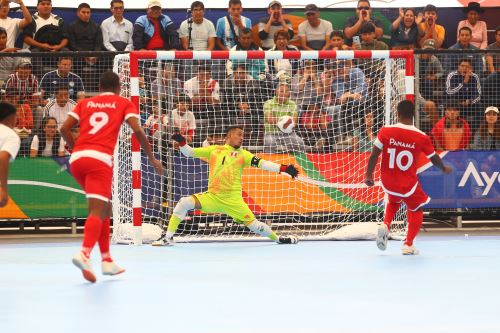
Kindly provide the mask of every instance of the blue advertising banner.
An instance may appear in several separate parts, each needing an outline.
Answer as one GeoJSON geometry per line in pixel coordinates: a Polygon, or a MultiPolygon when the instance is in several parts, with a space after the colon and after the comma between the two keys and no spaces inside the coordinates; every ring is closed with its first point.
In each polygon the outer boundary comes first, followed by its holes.
{"type": "Polygon", "coordinates": [[[449,175],[445,175],[435,167],[429,167],[421,172],[419,176],[422,186],[425,191],[432,199],[427,208],[477,208],[500,207],[500,151],[461,151],[459,152],[449,152],[442,155],[444,162],[453,168],[453,172],[449,175]]]}

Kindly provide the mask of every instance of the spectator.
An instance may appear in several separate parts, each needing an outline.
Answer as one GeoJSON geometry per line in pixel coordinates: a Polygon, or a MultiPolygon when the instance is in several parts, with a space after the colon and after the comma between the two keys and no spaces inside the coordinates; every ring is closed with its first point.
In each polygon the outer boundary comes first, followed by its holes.
{"type": "Polygon", "coordinates": [[[460,117],[460,111],[459,107],[453,104],[448,104],[445,109],[445,116],[440,120],[436,124],[432,130],[431,134],[436,150],[446,150],[451,151],[467,149],[469,147],[471,135],[471,131],[468,123],[464,119],[460,117]]]}
{"type": "MultiPolygon", "coordinates": [[[[500,105],[500,94],[498,94],[498,88],[500,85],[500,52],[496,53],[487,53],[485,57],[487,68],[488,75],[484,82],[484,88],[486,100],[488,104],[500,105]]],[[[496,41],[487,47],[488,50],[500,50],[500,26],[497,26],[495,33],[495,37],[496,41]]]]}
{"type": "MultiPolygon", "coordinates": [[[[192,143],[196,128],[196,122],[194,114],[189,110],[191,103],[189,97],[184,94],[180,94],[177,98],[176,103],[176,108],[171,111],[170,117],[166,117],[164,118],[166,122],[165,125],[172,128],[174,132],[181,134],[186,140],[188,144],[192,143]]],[[[174,148],[178,148],[177,142],[174,143],[174,148]]]]}
{"type": "Polygon", "coordinates": [[[69,112],[73,110],[76,105],[74,101],[69,98],[69,91],[67,85],[59,85],[56,90],[55,100],[52,101],[47,104],[44,109],[44,117],[51,117],[56,119],[58,126],[61,126],[67,118],[69,112]]]}
{"type": "MultiPolygon", "coordinates": [[[[431,129],[439,119],[437,107],[442,93],[443,80],[444,71],[440,61],[436,56],[429,53],[419,54],[419,79],[420,77],[418,93],[419,104],[423,106],[424,116],[421,120],[421,125],[420,129],[429,134],[431,129]]],[[[423,43],[422,49],[427,50],[435,50],[436,41],[429,39],[423,43]]]]}
{"type": "Polygon", "coordinates": [[[301,48],[305,50],[324,50],[329,48],[329,38],[330,34],[333,30],[331,22],[319,18],[319,8],[314,4],[310,4],[305,7],[304,13],[307,20],[299,24],[298,33],[301,48]]]}
{"type": "Polygon", "coordinates": [[[7,42],[6,46],[9,48],[15,48],[15,43],[22,30],[26,28],[29,24],[30,25],[33,19],[29,11],[22,0],[15,1],[19,4],[23,15],[23,19],[17,18],[12,18],[8,16],[10,9],[10,1],[2,1],[0,5],[0,27],[5,29],[7,33],[7,42]]]}
{"type": "MultiPolygon", "coordinates": [[[[159,99],[163,102],[169,103],[169,97],[176,98],[179,94],[183,92],[183,84],[181,80],[177,77],[177,73],[174,65],[170,62],[165,62],[163,66],[163,70],[160,77],[154,80],[151,85],[151,92],[153,99],[159,99]]],[[[167,105],[167,109],[172,109],[175,107],[167,105]]],[[[160,62],[160,69],[162,65],[160,62]]]]}
{"type": "Polygon", "coordinates": [[[481,150],[500,150],[500,121],[498,120],[499,112],[498,108],[494,106],[488,106],[485,110],[483,121],[482,121],[478,131],[475,133],[473,142],[472,149],[481,150]]]}
{"type": "Polygon", "coordinates": [[[85,89],[81,77],[71,71],[73,64],[72,58],[62,57],[58,59],[57,70],[51,71],[45,74],[41,79],[39,88],[42,92],[43,98],[50,99],[54,99],[55,97],[56,88],[61,85],[65,85],[69,89],[70,99],[75,100],[79,91],[85,91],[85,89]]]}
{"type": "MultiPolygon", "coordinates": [[[[273,59],[268,61],[268,68],[272,79],[285,83],[290,81],[292,77],[298,66],[298,61],[293,59],[273,59]]],[[[290,37],[288,31],[284,30],[277,30],[274,35],[274,45],[271,51],[298,51],[297,47],[293,45],[289,45],[290,37]]]]}
{"type": "Polygon", "coordinates": [[[346,41],[349,46],[352,46],[353,42],[352,38],[355,36],[359,36],[359,30],[362,24],[366,22],[372,22],[375,26],[375,38],[380,39],[383,35],[382,22],[376,18],[371,17],[372,12],[370,2],[367,0],[359,0],[357,4],[356,15],[348,18],[345,24],[344,31],[344,35],[347,40],[346,41]]]}
{"type": "Polygon", "coordinates": [[[193,110],[196,114],[196,118],[207,119],[214,117],[215,108],[219,105],[220,101],[219,93],[220,89],[219,83],[211,77],[211,71],[210,67],[203,65],[197,66],[197,75],[184,83],[184,91],[191,99],[193,110]],[[211,113],[206,111],[213,111],[211,113]]]}
{"type": "Polygon", "coordinates": [[[165,114],[161,114],[161,110],[157,104],[153,104],[152,109],[151,115],[147,119],[144,124],[144,129],[145,133],[149,139],[151,145],[153,143],[153,139],[157,140],[161,138],[163,134],[167,134],[166,133],[167,116],[165,114]]]}
{"type": "Polygon", "coordinates": [[[330,41],[329,45],[327,49],[330,50],[349,50],[351,49],[348,45],[344,43],[344,37],[342,31],[338,30],[337,30],[330,32],[330,41]]]}
{"type": "Polygon", "coordinates": [[[29,101],[31,109],[33,114],[34,124],[34,128],[36,129],[41,128],[41,124],[43,119],[44,107],[45,106],[44,101],[42,98],[42,96],[41,92],[36,92],[31,95],[29,101]]]}
{"type": "Polygon", "coordinates": [[[33,116],[32,111],[29,104],[23,103],[20,100],[20,91],[16,88],[7,88],[5,95],[5,100],[15,106],[17,111],[17,119],[16,124],[14,129],[21,139],[26,139],[31,133],[34,128],[33,116]]]}
{"type": "MultiPolygon", "coordinates": [[[[16,66],[16,62],[21,61],[21,58],[16,58],[8,56],[2,56],[0,59],[0,87],[6,82],[10,75],[10,74],[14,72],[16,66]]],[[[21,50],[17,48],[11,48],[7,47],[7,42],[8,38],[7,36],[7,32],[4,28],[0,28],[0,53],[15,53],[21,50]]]]}
{"type": "Polygon", "coordinates": [[[305,151],[306,147],[303,139],[296,134],[293,130],[289,133],[282,132],[277,125],[279,119],[283,116],[289,116],[293,119],[293,123],[297,123],[298,112],[297,111],[297,104],[290,99],[290,91],[288,86],[280,83],[276,89],[276,95],[273,99],[269,100],[264,103],[264,125],[265,129],[264,142],[264,150],[267,152],[275,152],[281,148],[287,151],[305,151]]]}
{"type": "Polygon", "coordinates": [[[269,17],[265,17],[260,20],[258,26],[259,34],[259,38],[261,42],[261,45],[264,50],[269,50],[273,48],[275,44],[275,35],[277,31],[283,30],[287,32],[289,36],[289,40],[293,38],[294,34],[291,22],[287,19],[283,17],[282,6],[279,1],[271,1],[268,6],[267,12],[269,17]]]}
{"type": "MultiPolygon", "coordinates": [[[[467,50],[479,50],[470,43],[472,32],[469,27],[463,27],[460,29],[458,42],[449,48],[451,50],[464,50],[465,54],[467,50]]],[[[481,78],[483,70],[483,63],[481,54],[470,54],[470,53],[465,56],[470,59],[473,67],[472,70],[481,78]]],[[[458,62],[464,57],[464,54],[450,54],[446,58],[446,66],[448,72],[455,70],[458,66],[458,62]]]]}
{"type": "Polygon", "coordinates": [[[216,33],[217,37],[216,42],[217,48],[221,50],[228,50],[235,46],[238,42],[239,36],[241,29],[246,28],[251,28],[252,24],[250,19],[241,15],[243,10],[241,0],[230,0],[228,7],[228,15],[217,20],[216,29],[216,33]]]}
{"type": "Polygon", "coordinates": [[[124,2],[121,0],[112,0],[110,4],[110,9],[112,13],[112,16],[102,21],[101,28],[103,39],[103,45],[106,50],[111,51],[129,51],[133,50],[133,24],[124,17],[124,2]]]}
{"type": "Polygon", "coordinates": [[[481,95],[481,86],[479,78],[472,70],[471,59],[465,58],[459,61],[458,70],[452,72],[447,76],[446,85],[446,91],[449,100],[456,102],[459,106],[462,113],[468,120],[475,132],[478,128],[478,120],[479,114],[478,114],[481,95]]]}
{"type": "Polygon", "coordinates": [[[179,36],[172,20],[166,15],[162,14],[161,2],[157,0],[149,0],[147,10],[147,15],[143,15],[137,18],[134,25],[133,38],[134,50],[171,50],[180,49],[179,36]]]}
{"type": "Polygon", "coordinates": [[[421,47],[424,41],[428,39],[433,39],[436,43],[436,49],[440,49],[443,45],[445,37],[445,30],[443,26],[436,23],[438,17],[437,12],[437,8],[433,5],[429,4],[424,8],[424,12],[423,21],[419,25],[419,43],[421,47]]]}
{"type": "Polygon", "coordinates": [[[390,45],[392,49],[414,49],[417,45],[417,39],[419,34],[418,27],[422,21],[423,17],[423,13],[419,13],[416,17],[415,10],[411,8],[399,8],[399,15],[390,27],[391,37],[390,41],[390,45]]]}
{"type": "Polygon", "coordinates": [[[373,144],[378,134],[374,130],[374,116],[372,112],[365,113],[364,119],[362,126],[355,128],[353,132],[353,138],[352,142],[354,151],[365,152],[369,152],[372,150],[373,144]]]}
{"type": "MultiPolygon", "coordinates": [[[[80,3],[77,9],[77,19],[69,25],[68,29],[69,43],[69,48],[74,51],[101,51],[103,47],[103,43],[102,32],[99,26],[91,20],[91,7],[86,3],[80,3]]],[[[96,63],[97,58],[86,58],[87,63],[92,62],[96,63]]]]}
{"type": "Polygon", "coordinates": [[[244,133],[250,135],[258,131],[258,126],[260,122],[259,116],[262,109],[262,104],[259,99],[261,93],[259,89],[259,84],[252,76],[248,74],[247,68],[244,63],[239,63],[234,66],[232,74],[224,81],[222,93],[223,99],[223,110],[228,110],[226,117],[230,119],[230,123],[239,125],[244,127],[244,133]]]}
{"type": "Polygon", "coordinates": [[[485,21],[479,21],[479,15],[485,11],[479,6],[481,5],[477,2],[469,2],[467,6],[464,10],[467,15],[467,19],[459,22],[457,29],[457,40],[461,39],[460,38],[460,31],[463,27],[467,27],[471,29],[471,38],[470,43],[474,46],[479,49],[484,49],[488,46],[487,30],[487,26],[485,21]]]}
{"type": "Polygon", "coordinates": [[[205,9],[204,4],[200,1],[196,1],[191,4],[191,17],[181,23],[179,31],[180,41],[183,49],[188,50],[204,51],[208,50],[209,51],[214,50],[216,36],[215,28],[212,22],[204,17],[205,9]]]}
{"type": "Polygon", "coordinates": [[[68,36],[63,19],[56,15],[52,14],[52,0],[38,0],[37,5],[37,11],[33,16],[32,22],[24,30],[24,42],[29,45],[32,52],[45,52],[49,51],[53,52],[58,51],[68,51],[66,47],[69,43],[68,36]]]}
{"type": "Polygon", "coordinates": [[[61,156],[65,156],[65,143],[58,131],[58,127],[56,119],[52,117],[48,117],[43,119],[42,124],[42,129],[39,133],[34,135],[31,145],[30,157],[34,158],[39,156],[50,157],[61,156]]]}
{"type": "Polygon", "coordinates": [[[322,108],[322,102],[321,98],[317,98],[309,102],[305,111],[301,113],[300,120],[302,132],[307,145],[317,148],[322,148],[328,138],[327,130],[331,120],[327,113],[322,108]]]}
{"type": "MultiPolygon", "coordinates": [[[[240,32],[239,39],[239,43],[232,48],[231,47],[231,51],[249,51],[262,50],[259,46],[254,43],[252,37],[252,31],[247,28],[243,28],[240,32]]],[[[247,71],[253,78],[257,80],[261,80],[265,78],[266,73],[268,72],[267,63],[265,60],[256,60],[246,62],[247,71]]],[[[228,60],[226,64],[227,70],[227,74],[230,75],[232,74],[234,65],[243,62],[238,60],[228,60]]]]}
{"type": "Polygon", "coordinates": [[[322,89],[320,78],[318,71],[318,63],[314,60],[303,60],[297,72],[294,76],[293,75],[291,89],[292,95],[291,99],[301,107],[305,108],[311,99],[315,99],[316,97],[321,95],[321,87],[322,89]]]}
{"type": "Polygon", "coordinates": [[[9,75],[6,84],[6,88],[15,88],[18,90],[20,97],[20,103],[30,103],[30,98],[32,94],[38,92],[38,81],[32,73],[32,66],[31,61],[27,58],[20,58],[16,66],[15,72],[9,75]]]}
{"type": "MultiPolygon", "coordinates": [[[[360,50],[388,50],[389,48],[387,44],[383,42],[376,39],[376,28],[374,24],[370,22],[366,22],[361,25],[358,32],[361,36],[361,43],[360,50]]],[[[353,46],[354,49],[357,49],[358,47],[356,43],[354,43],[353,46]]]]}

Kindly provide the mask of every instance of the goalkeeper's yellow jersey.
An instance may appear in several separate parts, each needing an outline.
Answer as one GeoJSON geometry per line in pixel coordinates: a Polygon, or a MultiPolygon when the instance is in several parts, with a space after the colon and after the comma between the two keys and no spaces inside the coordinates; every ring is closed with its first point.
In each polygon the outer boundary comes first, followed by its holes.
{"type": "Polygon", "coordinates": [[[237,196],[241,197],[242,190],[241,179],[243,169],[252,165],[259,166],[260,162],[253,154],[244,149],[240,148],[236,149],[228,145],[215,145],[202,148],[194,148],[194,157],[207,159],[209,164],[209,178],[208,191],[221,196],[237,196]]]}

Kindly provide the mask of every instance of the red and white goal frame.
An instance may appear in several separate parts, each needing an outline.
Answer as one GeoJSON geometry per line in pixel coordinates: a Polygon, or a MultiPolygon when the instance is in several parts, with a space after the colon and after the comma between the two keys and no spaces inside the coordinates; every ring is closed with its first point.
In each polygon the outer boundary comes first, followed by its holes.
{"type": "MultiPolygon", "coordinates": [[[[126,95],[140,111],[141,107],[139,83],[139,61],[144,60],[170,61],[197,60],[205,61],[216,60],[237,60],[241,61],[281,59],[312,60],[334,59],[343,60],[363,59],[372,60],[404,59],[404,99],[414,101],[414,55],[412,50],[370,50],[336,51],[330,51],[133,51],[128,54],[118,55],[115,59],[115,72],[120,72],[116,59],[127,57],[129,62],[129,90],[126,95]]],[[[115,203],[113,207],[114,222],[131,224],[132,229],[128,229],[132,234],[128,236],[133,244],[143,244],[143,223],[141,183],[141,157],[140,146],[133,133],[131,139],[131,157],[132,171],[130,181],[132,185],[132,195],[131,206],[131,216],[124,222],[115,203]]],[[[386,97],[386,118],[389,119],[391,110],[389,97],[386,97]]],[[[391,80],[391,72],[386,69],[386,80],[391,80]]],[[[116,194],[118,184],[115,180],[113,187],[116,194]]],[[[115,167],[115,177],[120,171],[115,167]]],[[[386,85],[385,90],[391,89],[390,85],[386,85]]]]}

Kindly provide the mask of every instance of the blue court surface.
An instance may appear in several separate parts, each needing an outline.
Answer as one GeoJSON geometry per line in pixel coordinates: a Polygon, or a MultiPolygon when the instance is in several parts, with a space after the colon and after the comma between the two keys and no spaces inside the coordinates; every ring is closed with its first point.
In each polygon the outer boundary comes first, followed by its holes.
{"type": "Polygon", "coordinates": [[[421,236],[416,244],[422,253],[417,256],[402,256],[400,252],[401,242],[391,241],[386,252],[380,252],[373,242],[302,242],[296,245],[277,245],[267,242],[214,243],[178,244],[174,247],[128,246],[112,246],[112,252],[116,261],[128,270],[119,277],[105,277],[101,276],[99,260],[93,260],[98,279],[96,284],[87,283],[71,262],[72,255],[79,250],[80,240],[50,243],[39,239],[34,243],[7,243],[0,238],[0,332],[74,332],[251,333],[255,332],[296,333],[332,332],[347,333],[393,332],[404,333],[429,333],[433,332],[472,333],[500,332],[500,236],[466,236],[462,233],[446,236],[421,236]]]}

